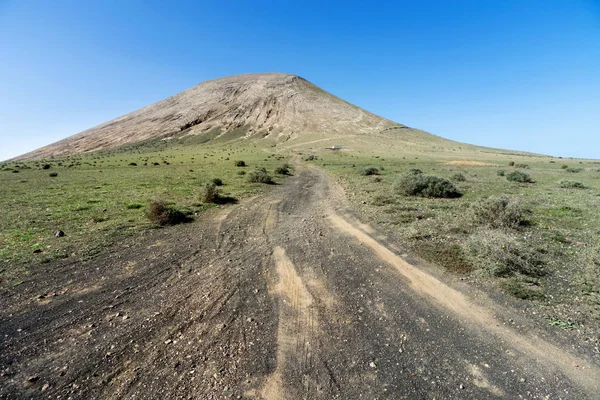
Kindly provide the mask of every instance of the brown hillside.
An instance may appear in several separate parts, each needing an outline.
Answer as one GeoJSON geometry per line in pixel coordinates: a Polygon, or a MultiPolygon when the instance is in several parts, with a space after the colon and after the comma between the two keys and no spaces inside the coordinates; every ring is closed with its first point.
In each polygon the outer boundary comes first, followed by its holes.
{"type": "Polygon", "coordinates": [[[284,141],[305,133],[346,134],[370,134],[401,125],[375,115],[344,101],[297,76],[277,73],[265,73],[233,76],[204,82],[186,91],[60,141],[21,156],[16,159],[41,158],[114,148],[127,144],[154,138],[167,138],[176,135],[207,135],[207,140],[235,131],[235,137],[268,137],[284,141]]]}

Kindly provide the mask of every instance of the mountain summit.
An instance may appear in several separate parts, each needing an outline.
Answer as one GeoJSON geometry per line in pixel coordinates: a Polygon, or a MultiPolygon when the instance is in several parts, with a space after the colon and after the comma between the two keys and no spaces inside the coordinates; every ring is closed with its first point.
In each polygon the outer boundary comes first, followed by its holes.
{"type": "Polygon", "coordinates": [[[357,107],[327,92],[298,76],[278,73],[240,75],[207,81],[171,97],[29,153],[22,155],[18,159],[40,158],[115,148],[123,145],[156,138],[180,137],[186,135],[205,135],[207,141],[227,134],[226,138],[245,137],[267,137],[283,141],[295,138],[304,133],[345,134],[365,134],[376,133],[389,128],[402,126],[357,107]]]}

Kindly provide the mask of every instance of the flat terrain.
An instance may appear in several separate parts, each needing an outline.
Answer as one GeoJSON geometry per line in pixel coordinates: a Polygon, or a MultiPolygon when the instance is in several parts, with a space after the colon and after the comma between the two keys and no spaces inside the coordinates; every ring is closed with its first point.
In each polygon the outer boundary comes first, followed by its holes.
{"type": "Polygon", "coordinates": [[[347,399],[451,399],[513,398],[594,399],[600,390],[600,369],[589,349],[501,303],[453,275],[424,264],[416,266],[382,232],[358,221],[343,189],[315,167],[297,163],[295,174],[271,190],[230,206],[214,208],[200,215],[196,222],[150,232],[141,237],[125,239],[91,259],[56,259],[29,269],[25,284],[3,289],[0,316],[0,397],[5,398],[60,398],[347,399]]]}

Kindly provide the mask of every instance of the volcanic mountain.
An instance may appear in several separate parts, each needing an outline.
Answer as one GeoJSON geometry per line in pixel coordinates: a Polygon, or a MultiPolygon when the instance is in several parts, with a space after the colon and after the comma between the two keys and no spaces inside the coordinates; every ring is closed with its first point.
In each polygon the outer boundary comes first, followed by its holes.
{"type": "Polygon", "coordinates": [[[278,73],[240,75],[207,81],[171,97],[21,156],[16,159],[44,158],[114,148],[124,145],[151,139],[177,137],[188,135],[205,135],[206,141],[223,136],[241,138],[261,138],[266,137],[283,141],[296,138],[305,133],[320,133],[336,135],[353,134],[372,134],[392,128],[404,128],[404,126],[375,115],[349,103],[327,92],[298,76],[278,73]]]}

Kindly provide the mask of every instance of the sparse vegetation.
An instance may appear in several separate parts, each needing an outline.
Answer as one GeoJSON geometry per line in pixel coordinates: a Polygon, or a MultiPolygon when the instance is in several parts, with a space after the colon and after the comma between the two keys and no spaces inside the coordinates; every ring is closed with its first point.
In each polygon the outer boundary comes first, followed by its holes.
{"type": "Polygon", "coordinates": [[[140,203],[127,203],[126,205],[126,209],[139,209],[144,207],[144,204],[140,203]]]}
{"type": "Polygon", "coordinates": [[[515,164],[514,167],[517,168],[525,169],[529,168],[529,165],[528,164],[518,163],[519,164],[515,164]]]}
{"type": "Polygon", "coordinates": [[[427,175],[420,173],[408,173],[400,178],[397,183],[395,188],[397,192],[407,196],[414,196],[438,198],[456,198],[461,196],[461,194],[449,180],[433,175],[427,175]]]}
{"type": "Polygon", "coordinates": [[[566,168],[565,171],[571,173],[578,173],[584,170],[581,168],[566,168]]]}

